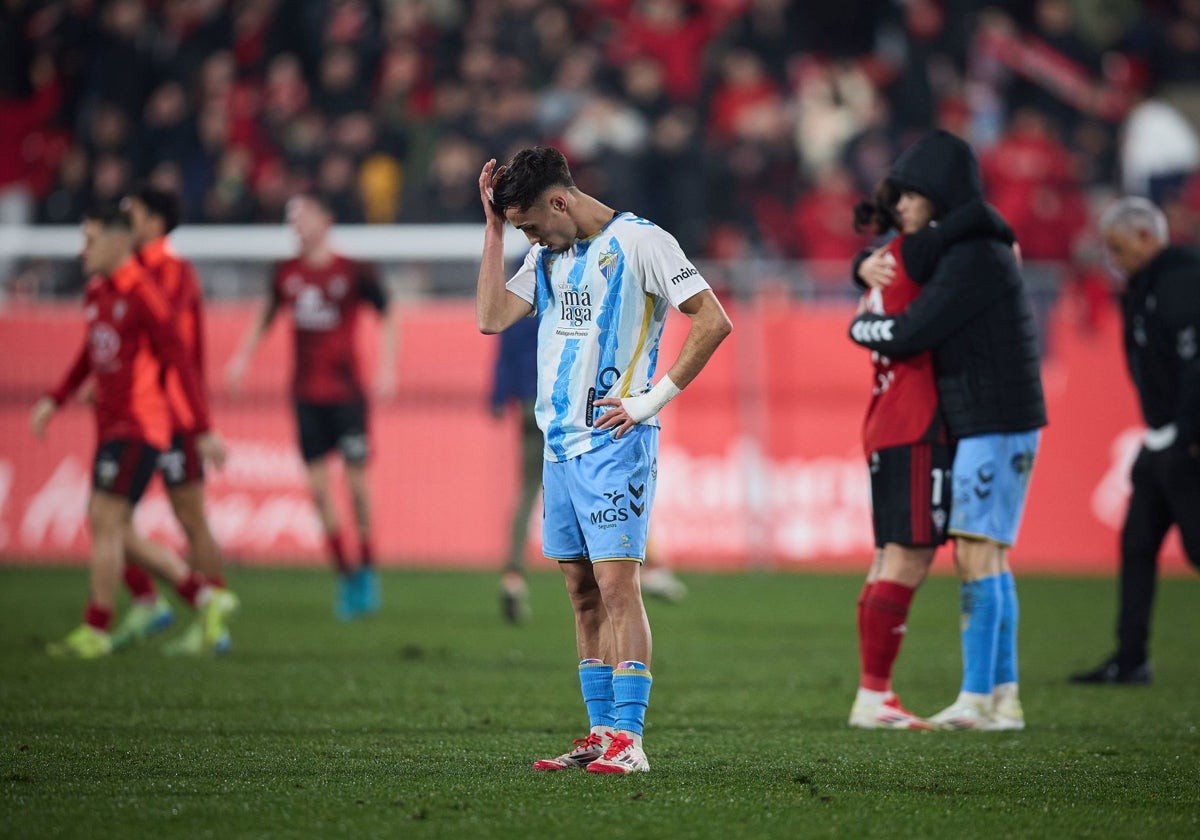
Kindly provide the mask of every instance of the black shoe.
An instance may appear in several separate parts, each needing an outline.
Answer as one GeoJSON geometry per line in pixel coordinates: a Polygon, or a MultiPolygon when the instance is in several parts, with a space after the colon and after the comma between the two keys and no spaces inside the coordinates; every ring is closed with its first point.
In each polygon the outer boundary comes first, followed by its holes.
{"type": "Polygon", "coordinates": [[[1095,669],[1079,672],[1071,675],[1070,682],[1077,684],[1106,684],[1149,685],[1152,681],[1152,669],[1149,662],[1144,662],[1132,667],[1122,665],[1115,654],[1095,669]]]}
{"type": "Polygon", "coordinates": [[[507,622],[516,625],[525,623],[530,618],[530,609],[528,601],[528,593],[524,578],[517,574],[506,574],[503,579],[500,600],[502,615],[507,622]]]}

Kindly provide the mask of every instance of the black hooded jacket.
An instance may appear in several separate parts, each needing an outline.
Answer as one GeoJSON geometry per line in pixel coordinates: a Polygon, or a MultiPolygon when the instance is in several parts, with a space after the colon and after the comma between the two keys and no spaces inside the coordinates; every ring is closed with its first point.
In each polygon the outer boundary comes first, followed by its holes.
{"type": "MultiPolygon", "coordinates": [[[[956,438],[1033,430],[1047,424],[1036,327],[1029,298],[1009,242],[999,231],[993,231],[951,242],[938,242],[940,257],[917,299],[900,315],[861,314],[851,323],[850,336],[856,343],[892,358],[902,358],[932,349],[940,405],[951,434],[956,438]]],[[[919,192],[935,205],[935,219],[984,203],[977,159],[968,144],[948,132],[937,129],[925,135],[898,158],[887,178],[897,190],[919,192]]],[[[920,281],[921,270],[909,265],[910,275],[920,281]]]]}
{"type": "Polygon", "coordinates": [[[1200,442],[1200,253],[1180,246],[1167,246],[1145,266],[1130,277],[1122,301],[1124,320],[1124,341],[1129,372],[1136,388],[1145,422],[1153,429],[1176,422],[1180,442],[1189,446],[1200,442]]]}

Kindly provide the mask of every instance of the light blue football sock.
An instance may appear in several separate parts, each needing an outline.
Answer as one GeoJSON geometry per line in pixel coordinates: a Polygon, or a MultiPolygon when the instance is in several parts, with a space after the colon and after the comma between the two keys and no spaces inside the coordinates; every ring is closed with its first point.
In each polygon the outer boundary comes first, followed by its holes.
{"type": "Polygon", "coordinates": [[[961,615],[961,640],[964,676],[961,691],[989,695],[992,691],[996,667],[998,642],[1001,616],[1001,594],[1000,575],[960,583],[961,615]]]}
{"type": "Polygon", "coordinates": [[[591,728],[598,727],[614,728],[616,724],[616,717],[614,709],[613,682],[613,667],[597,659],[585,659],[579,663],[579,675],[583,698],[587,709],[591,728]]]}
{"type": "Polygon", "coordinates": [[[1019,606],[1014,576],[1010,570],[999,575],[1001,594],[1000,622],[995,673],[995,684],[1017,683],[1018,679],[1017,636],[1019,617],[1019,606]]]}
{"type": "Polygon", "coordinates": [[[643,735],[645,715],[648,704],[652,681],[652,677],[645,664],[635,661],[625,661],[618,664],[613,673],[612,681],[617,729],[631,732],[639,736],[643,735]]]}

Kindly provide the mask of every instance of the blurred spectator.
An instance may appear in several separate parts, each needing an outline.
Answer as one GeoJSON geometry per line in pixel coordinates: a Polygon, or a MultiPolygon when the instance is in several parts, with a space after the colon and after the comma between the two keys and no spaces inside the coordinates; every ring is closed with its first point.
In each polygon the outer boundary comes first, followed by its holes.
{"type": "Polygon", "coordinates": [[[698,72],[709,42],[733,16],[734,4],[711,3],[704,13],[690,12],[683,0],[636,0],[615,22],[615,30],[609,42],[609,58],[617,67],[637,56],[651,57],[662,65],[666,89],[674,100],[684,102],[694,101],[700,91],[702,73],[698,72]]]}
{"type": "Polygon", "coordinates": [[[672,108],[657,119],[651,127],[650,147],[643,161],[640,178],[644,188],[644,205],[634,208],[639,215],[656,220],[663,228],[672,232],[686,253],[699,252],[703,246],[706,233],[706,196],[704,179],[695,176],[703,170],[704,158],[699,122],[694,109],[680,105],[672,108]]]}
{"type": "Polygon", "coordinates": [[[54,185],[41,204],[41,210],[38,216],[38,221],[51,224],[79,224],[89,204],[89,157],[81,147],[74,147],[68,151],[61,161],[54,185]]]}
{"type": "Polygon", "coordinates": [[[786,82],[791,61],[798,51],[800,13],[795,4],[786,0],[750,0],[744,14],[731,24],[721,40],[730,47],[746,51],[758,57],[768,75],[779,84],[786,82]]]}
{"type": "Polygon", "coordinates": [[[1014,114],[1011,127],[1000,142],[981,156],[981,167],[986,191],[991,201],[1011,225],[1027,261],[1070,260],[1076,240],[1087,226],[1087,205],[1071,154],[1054,132],[1050,120],[1039,111],[1027,106],[1014,114]]]}
{"type": "Polygon", "coordinates": [[[229,146],[222,152],[215,165],[215,178],[203,197],[202,218],[204,222],[218,224],[237,224],[253,221],[255,208],[250,188],[252,165],[252,155],[244,146],[229,146]]]}
{"type": "Polygon", "coordinates": [[[319,164],[316,181],[316,190],[335,218],[342,224],[359,224],[365,221],[361,198],[358,191],[359,185],[355,160],[348,154],[341,151],[333,151],[326,154],[319,164]]]}
{"type": "Polygon", "coordinates": [[[1200,168],[1200,139],[1194,126],[1187,121],[1179,111],[1167,102],[1147,97],[1132,109],[1124,123],[1120,154],[1122,184],[1126,193],[1147,197],[1159,205],[1166,197],[1178,193],[1191,173],[1200,168]]]}
{"type": "Polygon", "coordinates": [[[805,171],[811,173],[821,171],[837,161],[845,144],[868,124],[875,109],[874,102],[878,94],[862,67],[852,62],[828,62],[806,58],[798,65],[798,80],[796,126],[796,138],[805,171]]]}
{"type": "Polygon", "coordinates": [[[850,172],[840,165],[834,164],[819,172],[811,188],[803,192],[791,212],[788,255],[809,261],[809,272],[817,282],[846,287],[845,254],[854,254],[871,244],[871,238],[855,231],[853,226],[854,206],[864,195],[856,188],[850,172]]]}
{"type": "Polygon", "coordinates": [[[714,140],[719,144],[725,144],[737,137],[755,133],[755,125],[781,110],[782,98],[780,87],[766,72],[761,59],[749,50],[735,49],[725,54],[720,61],[720,77],[709,103],[711,129],[714,140]]]}
{"type": "Polygon", "coordinates": [[[140,172],[147,172],[163,161],[182,161],[193,146],[195,128],[189,119],[190,111],[187,96],[183,87],[179,82],[171,81],[158,86],[151,94],[145,108],[136,147],[137,166],[140,172]]]}
{"type": "Polygon", "coordinates": [[[326,52],[320,62],[320,70],[314,100],[319,110],[330,117],[338,117],[353,112],[367,110],[369,106],[369,90],[357,55],[349,47],[335,47],[326,52]]]}
{"type": "Polygon", "coordinates": [[[429,179],[423,184],[415,185],[416,193],[404,201],[404,221],[432,223],[437,222],[478,222],[478,177],[479,161],[485,157],[482,149],[462,135],[451,135],[441,138],[429,166],[429,179]]]}
{"type": "Polygon", "coordinates": [[[127,192],[132,180],[131,168],[127,160],[114,153],[103,153],[94,160],[91,179],[90,201],[99,204],[109,204],[116,203],[127,192]]]}
{"type": "MultiPolygon", "coordinates": [[[[1035,47],[1043,50],[1047,65],[1072,65],[1081,76],[1098,80],[1100,73],[1100,56],[1098,51],[1084,39],[1078,27],[1072,7],[1068,0],[1036,0],[1034,7],[1034,25],[1028,37],[1035,47]]],[[[1042,78],[1013,77],[1007,98],[1011,109],[1031,108],[1042,112],[1064,136],[1071,136],[1082,114],[1076,104],[1063,100],[1054,89],[1047,88],[1042,78]]]]}
{"type": "Polygon", "coordinates": [[[85,77],[85,104],[108,103],[118,106],[131,118],[139,117],[146,96],[158,72],[154,52],[155,33],[153,25],[147,22],[145,6],[139,0],[113,0],[99,7],[99,28],[91,48],[90,58],[85,77]]]}

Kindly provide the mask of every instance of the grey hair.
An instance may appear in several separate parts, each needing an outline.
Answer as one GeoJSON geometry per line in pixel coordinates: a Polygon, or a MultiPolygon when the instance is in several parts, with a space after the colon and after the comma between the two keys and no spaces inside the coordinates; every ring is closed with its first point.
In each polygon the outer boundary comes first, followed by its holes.
{"type": "Polygon", "coordinates": [[[1169,236],[1166,215],[1153,203],[1146,198],[1131,196],[1120,199],[1109,206],[1103,214],[1100,221],[1100,230],[1104,233],[1116,227],[1129,232],[1146,231],[1154,235],[1160,243],[1167,243],[1169,236]]]}

